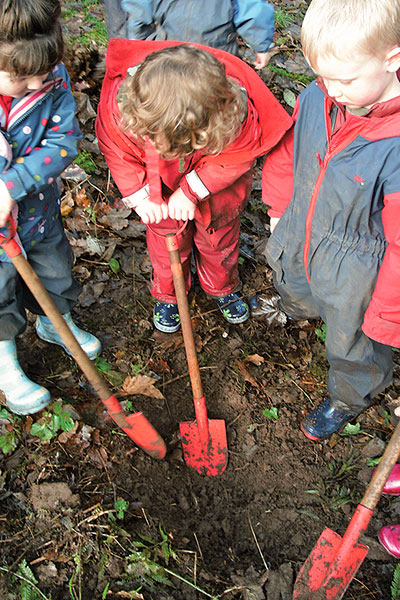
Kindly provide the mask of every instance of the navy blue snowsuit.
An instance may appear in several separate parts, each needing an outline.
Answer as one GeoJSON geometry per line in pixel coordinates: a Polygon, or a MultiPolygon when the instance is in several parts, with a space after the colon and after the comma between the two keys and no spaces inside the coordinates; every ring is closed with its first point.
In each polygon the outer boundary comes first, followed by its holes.
{"type": "Polygon", "coordinates": [[[391,346],[400,346],[400,178],[400,97],[373,106],[367,116],[352,115],[326,95],[319,82],[313,82],[299,97],[294,115],[296,122],[291,134],[267,157],[263,174],[263,201],[270,206],[269,216],[281,217],[267,245],[267,260],[273,270],[275,286],[281,297],[282,309],[294,319],[322,317],[327,326],[326,349],[329,364],[328,393],[334,406],[348,413],[359,412],[369,406],[373,397],[390,384],[392,373],[391,346]]]}

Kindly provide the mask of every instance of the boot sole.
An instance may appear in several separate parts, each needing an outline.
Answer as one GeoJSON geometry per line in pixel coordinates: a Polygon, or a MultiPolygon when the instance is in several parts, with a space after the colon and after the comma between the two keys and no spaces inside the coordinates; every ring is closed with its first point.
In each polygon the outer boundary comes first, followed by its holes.
{"type": "Polygon", "coordinates": [[[330,435],[321,437],[315,436],[310,433],[301,425],[300,428],[303,433],[309,440],[314,441],[329,439],[333,434],[340,434],[346,426],[347,422],[340,430],[332,432],[330,435]]]}
{"type": "Polygon", "coordinates": [[[47,399],[44,398],[41,402],[35,405],[28,407],[24,407],[19,404],[13,404],[13,402],[6,399],[5,407],[13,413],[22,416],[34,414],[42,410],[51,403],[50,393],[47,399]]]}
{"type": "Polygon", "coordinates": [[[161,325],[160,324],[153,321],[154,327],[158,330],[164,333],[173,333],[179,330],[180,326],[180,324],[172,328],[173,327],[169,327],[161,325]]]}

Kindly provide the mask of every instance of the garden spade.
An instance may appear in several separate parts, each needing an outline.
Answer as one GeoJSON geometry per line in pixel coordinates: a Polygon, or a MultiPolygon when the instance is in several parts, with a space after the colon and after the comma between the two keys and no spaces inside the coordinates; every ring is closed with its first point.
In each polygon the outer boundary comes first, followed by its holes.
{"type": "Polygon", "coordinates": [[[366,545],[359,543],[358,539],[366,530],[374,509],[378,502],[387,479],[400,454],[400,422],[399,422],[366,491],[351,520],[347,529],[342,537],[328,528],[325,529],[301,569],[295,582],[293,598],[297,600],[340,600],[367,554],[369,549],[366,545]]]}
{"type": "Polygon", "coordinates": [[[142,449],[153,458],[162,459],[166,453],[166,447],[164,441],[142,412],[137,412],[126,416],[115,396],[111,392],[103,379],[99,374],[95,366],[82,349],[72,332],[64,320],[59,310],[22,252],[20,247],[14,238],[16,232],[14,220],[10,216],[9,221],[10,237],[0,236],[0,246],[11,260],[14,266],[53,325],[66,347],[77,363],[105,406],[109,414],[127,435],[142,449]]]}
{"type": "Polygon", "coordinates": [[[220,419],[208,420],[205,398],[203,393],[191,321],[182,266],[180,256],[178,241],[176,233],[170,233],[165,236],[166,245],[168,250],[181,324],[192,390],[196,418],[195,422],[189,421],[180,423],[180,430],[183,452],[186,463],[200,473],[209,476],[215,476],[221,474],[226,468],[228,455],[225,422],[220,419]]]}

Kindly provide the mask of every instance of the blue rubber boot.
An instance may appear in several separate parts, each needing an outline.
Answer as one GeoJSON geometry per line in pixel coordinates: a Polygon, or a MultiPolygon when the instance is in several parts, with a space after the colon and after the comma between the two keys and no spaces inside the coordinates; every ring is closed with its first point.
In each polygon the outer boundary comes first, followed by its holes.
{"type": "Polygon", "coordinates": [[[238,293],[235,292],[215,299],[226,321],[232,324],[237,324],[245,322],[249,317],[250,312],[247,304],[238,293]]]}
{"type": "Polygon", "coordinates": [[[51,399],[49,391],[45,388],[31,381],[24,373],[18,361],[15,340],[6,341],[0,341],[0,390],[5,394],[6,400],[6,407],[12,412],[16,414],[23,415],[33,414],[41,410],[50,403],[51,399]]]}
{"type": "Polygon", "coordinates": [[[360,411],[353,413],[346,413],[332,406],[329,397],[323,403],[309,414],[303,421],[301,425],[301,429],[308,439],[314,441],[328,438],[334,433],[340,433],[344,428],[348,424],[360,414],[360,411]]]}
{"type": "MultiPolygon", "coordinates": [[[[80,345],[82,349],[91,360],[95,359],[100,353],[102,348],[100,340],[93,335],[79,328],[73,321],[70,313],[62,315],[64,319],[80,345]]],[[[69,351],[53,326],[49,318],[44,316],[38,316],[36,323],[36,330],[38,337],[47,342],[59,345],[65,350],[67,354],[71,355],[69,351]]]]}
{"type": "Polygon", "coordinates": [[[177,331],[180,326],[180,319],[177,304],[171,303],[165,303],[160,301],[156,301],[154,306],[153,313],[153,322],[156,329],[165,333],[173,333],[177,331]]]}

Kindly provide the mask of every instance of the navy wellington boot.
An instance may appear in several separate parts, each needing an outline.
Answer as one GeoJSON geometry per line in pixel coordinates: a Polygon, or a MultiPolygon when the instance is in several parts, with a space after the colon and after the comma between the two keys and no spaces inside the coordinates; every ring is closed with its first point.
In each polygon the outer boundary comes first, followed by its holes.
{"type": "Polygon", "coordinates": [[[310,414],[306,416],[301,425],[301,429],[308,439],[314,441],[328,438],[334,433],[340,433],[348,423],[350,423],[361,411],[351,413],[345,412],[332,406],[330,399],[328,397],[320,406],[313,410],[310,414]]]}

